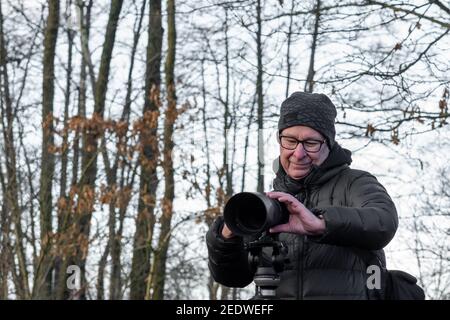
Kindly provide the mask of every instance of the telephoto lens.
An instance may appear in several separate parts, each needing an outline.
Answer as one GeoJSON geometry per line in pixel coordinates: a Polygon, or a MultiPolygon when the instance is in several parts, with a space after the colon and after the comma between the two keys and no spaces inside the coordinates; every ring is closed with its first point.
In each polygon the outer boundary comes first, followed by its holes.
{"type": "Polygon", "coordinates": [[[250,192],[241,192],[231,197],[225,206],[224,213],[224,220],[229,229],[235,234],[239,236],[249,236],[259,234],[273,226],[280,224],[287,223],[289,219],[289,212],[284,204],[268,197],[264,193],[250,192]]]}

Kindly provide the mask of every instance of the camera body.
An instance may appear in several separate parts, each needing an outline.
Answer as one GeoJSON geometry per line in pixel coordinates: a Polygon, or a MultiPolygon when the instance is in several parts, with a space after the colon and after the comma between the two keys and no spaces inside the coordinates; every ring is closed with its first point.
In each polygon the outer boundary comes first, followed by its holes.
{"type": "Polygon", "coordinates": [[[274,199],[269,198],[265,194],[256,192],[242,192],[236,194],[230,198],[225,206],[224,213],[224,220],[229,229],[235,234],[241,236],[248,236],[257,235],[267,230],[271,227],[279,224],[283,224],[289,222],[289,212],[284,204],[274,199]]]}

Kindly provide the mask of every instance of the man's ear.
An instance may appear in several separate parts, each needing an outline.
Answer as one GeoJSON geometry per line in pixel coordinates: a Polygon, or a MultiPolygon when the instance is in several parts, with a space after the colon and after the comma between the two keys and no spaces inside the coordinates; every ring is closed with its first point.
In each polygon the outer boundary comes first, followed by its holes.
{"type": "Polygon", "coordinates": [[[281,132],[280,130],[276,136],[277,142],[280,143],[280,140],[281,132]]]}
{"type": "MultiPolygon", "coordinates": [[[[272,168],[275,174],[278,174],[278,172],[282,167],[280,161],[280,157],[278,157],[274,159],[272,163],[272,168]]],[[[281,170],[283,170],[282,168],[281,170]]]]}

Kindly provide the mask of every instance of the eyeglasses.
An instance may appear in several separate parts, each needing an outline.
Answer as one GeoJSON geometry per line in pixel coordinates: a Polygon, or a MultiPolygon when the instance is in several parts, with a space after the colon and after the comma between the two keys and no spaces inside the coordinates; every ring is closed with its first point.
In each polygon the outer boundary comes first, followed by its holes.
{"type": "Polygon", "coordinates": [[[299,143],[301,143],[305,151],[310,153],[314,153],[319,152],[323,144],[326,140],[320,141],[322,140],[311,139],[303,140],[299,140],[295,138],[287,136],[279,136],[279,142],[282,147],[289,150],[295,150],[297,147],[299,143]]]}

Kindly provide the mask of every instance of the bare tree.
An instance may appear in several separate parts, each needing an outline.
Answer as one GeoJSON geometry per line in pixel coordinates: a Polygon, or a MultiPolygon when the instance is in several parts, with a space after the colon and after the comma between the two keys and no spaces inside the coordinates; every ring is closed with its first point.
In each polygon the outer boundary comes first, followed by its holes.
{"type": "Polygon", "coordinates": [[[167,36],[168,50],[165,63],[165,73],[167,100],[167,108],[165,112],[163,140],[164,144],[163,155],[163,166],[165,183],[164,196],[162,200],[162,214],[160,222],[161,226],[157,249],[154,254],[152,269],[150,272],[150,279],[148,283],[146,297],[149,298],[151,293],[152,299],[159,300],[164,298],[164,288],[166,272],[167,254],[171,233],[171,224],[173,213],[173,202],[175,194],[173,155],[174,144],[173,140],[174,126],[180,111],[177,108],[177,101],[174,72],[175,68],[176,44],[175,0],[167,0],[167,23],[168,29],[167,36]]]}
{"type": "Polygon", "coordinates": [[[140,196],[138,208],[138,214],[136,222],[136,231],[134,237],[134,246],[131,273],[131,278],[130,299],[144,299],[146,294],[147,280],[150,270],[150,264],[152,252],[152,242],[155,222],[155,217],[156,191],[158,183],[157,168],[159,154],[158,141],[158,130],[157,132],[159,113],[161,104],[160,97],[161,76],[160,72],[162,49],[162,43],[163,33],[161,13],[161,0],[153,0],[149,2],[149,19],[145,89],[145,103],[143,111],[143,120],[141,130],[141,165],[140,196]]]}
{"type": "Polygon", "coordinates": [[[90,229],[90,224],[95,198],[95,187],[97,175],[97,161],[98,149],[97,140],[101,137],[102,129],[102,121],[104,113],[106,94],[113,48],[115,41],[115,37],[118,25],[119,17],[123,2],[122,0],[112,0],[104,40],[100,66],[95,86],[94,95],[94,111],[91,120],[90,127],[83,138],[82,167],[82,175],[79,182],[79,205],[77,221],[77,229],[75,232],[75,239],[79,239],[79,247],[77,247],[75,259],[76,263],[80,268],[82,273],[82,286],[83,290],[79,293],[81,298],[85,298],[86,290],[86,278],[85,273],[86,257],[88,248],[90,229]]]}
{"type": "Polygon", "coordinates": [[[2,251],[6,250],[10,260],[17,297],[20,299],[26,299],[30,298],[31,294],[28,282],[27,257],[25,251],[24,240],[25,236],[22,227],[22,214],[19,204],[19,191],[17,172],[16,150],[13,126],[14,126],[15,112],[9,86],[8,60],[9,58],[5,41],[5,35],[3,27],[4,21],[1,5],[0,6],[0,57],[2,97],[0,103],[1,107],[4,148],[5,154],[6,178],[2,177],[3,195],[5,204],[2,206],[4,226],[7,235],[10,234],[14,240],[12,246],[5,242],[6,246],[2,251]],[[11,220],[5,217],[11,215],[11,220]],[[14,258],[17,257],[17,262],[14,258]],[[12,229],[14,231],[9,233],[12,229]]]}
{"type": "Polygon", "coordinates": [[[52,275],[53,271],[52,246],[52,212],[53,206],[52,190],[55,171],[55,158],[52,148],[54,144],[53,106],[54,92],[54,62],[59,26],[59,0],[50,0],[48,3],[48,14],[44,36],[43,78],[42,85],[42,123],[43,125],[41,161],[40,190],[40,212],[41,250],[32,294],[33,298],[47,299],[51,297],[52,289],[52,275]]]}
{"type": "Polygon", "coordinates": [[[314,88],[314,78],[315,70],[314,72],[315,55],[317,44],[317,39],[319,31],[320,15],[321,0],[317,0],[316,4],[315,5],[315,16],[314,29],[312,35],[312,40],[310,57],[308,73],[306,79],[305,87],[304,91],[312,93],[314,88]]]}
{"type": "MultiPolygon", "coordinates": [[[[449,188],[450,184],[449,175],[449,168],[448,167],[442,167],[433,174],[436,178],[435,183],[422,185],[421,195],[414,211],[410,219],[406,220],[408,229],[410,233],[409,237],[414,240],[408,242],[408,246],[417,262],[418,276],[420,284],[425,290],[427,297],[434,300],[447,300],[450,296],[450,256],[449,237],[450,197],[449,188]]],[[[413,196],[415,199],[412,201],[417,202],[417,197],[413,196]]]]}
{"type": "Polygon", "coordinates": [[[256,37],[257,59],[257,76],[256,85],[257,107],[258,138],[258,173],[257,192],[264,192],[264,145],[263,128],[264,108],[263,85],[263,65],[262,60],[263,56],[262,39],[261,41],[262,33],[261,6],[261,0],[256,0],[256,18],[257,24],[256,37]]]}

